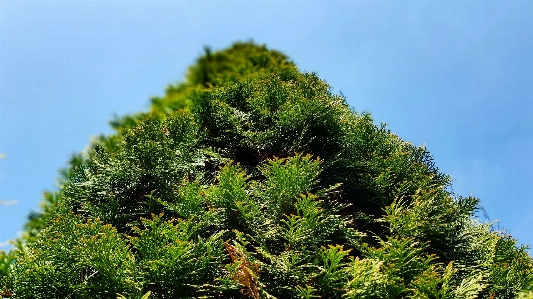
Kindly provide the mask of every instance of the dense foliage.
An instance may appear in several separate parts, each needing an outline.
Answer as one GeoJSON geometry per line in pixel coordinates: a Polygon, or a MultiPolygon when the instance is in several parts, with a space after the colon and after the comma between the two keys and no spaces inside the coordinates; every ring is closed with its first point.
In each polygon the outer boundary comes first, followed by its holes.
{"type": "Polygon", "coordinates": [[[285,55],[251,43],[236,43],[229,49],[213,53],[208,49],[189,70],[185,81],[169,86],[164,97],[153,99],[150,111],[115,119],[112,124],[117,134],[99,137],[88,151],[72,158],[70,167],[63,172],[61,189],[45,194],[42,211],[31,215],[24,240],[19,240],[15,251],[0,254],[0,278],[5,286],[5,294],[17,298],[394,298],[515,298],[532,277],[532,262],[524,247],[518,247],[514,238],[473,217],[479,203],[475,197],[459,197],[450,191],[450,178],[438,170],[427,150],[402,140],[382,125],[376,125],[368,113],[357,113],[350,108],[343,97],[332,93],[329,86],[314,74],[301,73],[285,55]]]}

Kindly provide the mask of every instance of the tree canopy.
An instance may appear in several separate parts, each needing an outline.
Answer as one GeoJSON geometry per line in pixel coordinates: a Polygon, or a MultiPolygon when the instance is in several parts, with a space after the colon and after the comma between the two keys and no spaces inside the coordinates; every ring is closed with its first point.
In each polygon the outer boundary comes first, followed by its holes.
{"type": "Polygon", "coordinates": [[[475,198],[458,196],[451,191],[451,178],[440,172],[427,149],[402,140],[383,125],[374,123],[369,113],[353,111],[342,95],[333,94],[330,87],[315,74],[302,72],[284,54],[250,42],[239,42],[225,50],[213,52],[208,48],[189,69],[184,81],[169,86],[164,96],[153,98],[149,111],[114,119],[111,124],[117,133],[97,138],[88,151],[75,155],[62,173],[61,188],[45,194],[42,210],[30,216],[25,237],[18,241],[15,251],[0,254],[0,276],[7,295],[17,298],[416,298],[515,298],[531,278],[533,264],[524,247],[518,246],[513,237],[474,217],[480,202],[475,198]]]}

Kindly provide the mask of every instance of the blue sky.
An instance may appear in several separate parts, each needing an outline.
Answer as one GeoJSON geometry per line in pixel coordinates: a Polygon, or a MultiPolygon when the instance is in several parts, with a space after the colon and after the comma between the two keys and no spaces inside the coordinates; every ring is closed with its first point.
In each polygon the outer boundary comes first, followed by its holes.
{"type": "Polygon", "coordinates": [[[433,155],[437,166],[454,179],[453,189],[458,195],[479,197],[491,220],[499,220],[499,227],[508,231],[523,244],[533,244],[533,207],[531,203],[533,188],[533,74],[533,1],[193,1],[50,1],[0,0],[0,152],[6,156],[0,162],[0,234],[0,245],[20,232],[30,210],[38,208],[44,190],[54,190],[59,169],[65,166],[71,154],[86,147],[92,136],[111,132],[107,122],[116,114],[121,115],[147,109],[150,97],[162,94],[168,84],[182,80],[187,67],[201,54],[204,44],[219,50],[238,40],[253,40],[285,53],[304,71],[315,72],[332,86],[334,93],[342,92],[356,111],[370,111],[376,122],[385,122],[394,133],[417,145],[425,144],[433,155]]]}

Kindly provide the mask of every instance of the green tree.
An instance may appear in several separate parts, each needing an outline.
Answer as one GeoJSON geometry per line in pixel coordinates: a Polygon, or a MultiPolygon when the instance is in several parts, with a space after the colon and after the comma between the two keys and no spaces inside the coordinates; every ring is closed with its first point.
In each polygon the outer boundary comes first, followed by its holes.
{"type": "Polygon", "coordinates": [[[494,230],[491,223],[482,223],[473,216],[479,205],[477,198],[457,196],[450,191],[450,177],[438,171],[427,149],[405,142],[382,125],[376,125],[368,113],[358,113],[350,109],[343,97],[332,93],[330,87],[314,74],[302,73],[284,54],[250,42],[234,44],[231,48],[213,53],[209,48],[190,69],[185,81],[168,87],[165,96],[152,99],[151,111],[115,119],[112,124],[117,134],[99,137],[89,151],[73,157],[70,168],[63,171],[61,189],[46,194],[42,212],[31,215],[26,236],[9,255],[4,255],[0,275],[10,295],[16,298],[400,298],[515,298],[532,277],[532,260],[511,236],[494,230]]]}

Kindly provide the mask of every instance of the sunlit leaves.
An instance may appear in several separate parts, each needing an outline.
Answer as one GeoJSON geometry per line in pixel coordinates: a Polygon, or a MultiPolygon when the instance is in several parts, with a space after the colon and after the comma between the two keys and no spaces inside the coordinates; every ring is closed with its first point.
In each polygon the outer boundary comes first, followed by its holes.
{"type": "Polygon", "coordinates": [[[105,224],[98,220],[85,222],[79,217],[69,213],[53,220],[50,226],[43,230],[39,238],[18,253],[18,260],[14,275],[17,279],[15,294],[19,295],[30,294],[39,298],[58,298],[72,296],[103,298],[117,293],[130,294],[137,294],[140,290],[140,283],[136,274],[134,258],[127,243],[110,224],[105,224]]]}
{"type": "Polygon", "coordinates": [[[220,264],[225,260],[222,244],[223,230],[210,236],[206,239],[199,237],[198,226],[193,217],[188,220],[181,220],[176,223],[172,220],[162,221],[161,216],[154,216],[150,219],[142,219],[143,229],[135,227],[134,231],[136,236],[131,238],[131,243],[134,249],[138,251],[137,255],[139,271],[144,274],[144,279],[150,282],[150,286],[155,287],[160,295],[169,296],[173,298],[177,296],[193,296],[201,292],[204,283],[212,281],[221,274],[220,264]]]}

